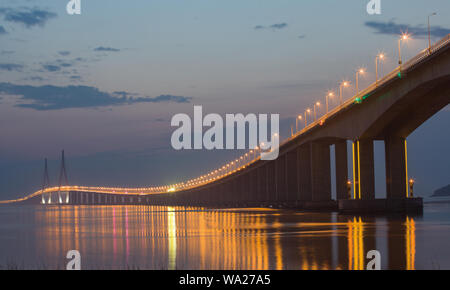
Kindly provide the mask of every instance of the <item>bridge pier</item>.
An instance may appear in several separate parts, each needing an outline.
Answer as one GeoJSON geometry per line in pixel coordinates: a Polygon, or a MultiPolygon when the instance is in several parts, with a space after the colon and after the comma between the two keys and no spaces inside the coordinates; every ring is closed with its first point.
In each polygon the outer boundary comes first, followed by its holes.
{"type": "Polygon", "coordinates": [[[390,136],[385,139],[385,143],[386,185],[386,191],[388,199],[400,199],[408,197],[408,187],[406,145],[406,140],[401,137],[390,136]]]}
{"type": "Polygon", "coordinates": [[[298,169],[298,177],[299,183],[298,181],[299,200],[302,202],[312,201],[311,171],[311,144],[308,143],[301,146],[297,149],[298,169]]]}
{"type": "Polygon", "coordinates": [[[255,202],[258,198],[258,182],[257,171],[256,169],[252,169],[249,174],[250,180],[250,199],[248,200],[248,204],[253,206],[255,202]]]}
{"type": "Polygon", "coordinates": [[[277,158],[275,162],[276,178],[276,202],[279,204],[285,203],[286,199],[287,188],[286,183],[286,155],[282,155],[277,158]]]}
{"type": "Polygon", "coordinates": [[[330,160],[330,156],[329,145],[326,143],[313,142],[311,145],[311,179],[312,197],[312,201],[331,201],[331,181],[330,160]]]}
{"type": "Polygon", "coordinates": [[[298,197],[298,172],[297,160],[298,162],[297,154],[297,150],[294,150],[286,154],[286,159],[287,163],[286,165],[287,171],[286,175],[287,181],[287,198],[288,204],[294,207],[297,205],[298,197]]]}
{"type": "Polygon", "coordinates": [[[275,163],[274,161],[273,161],[266,164],[267,178],[267,201],[269,205],[273,205],[277,200],[276,176],[274,175],[276,174],[275,163]]]}
{"type": "Polygon", "coordinates": [[[342,200],[349,199],[347,184],[348,180],[348,161],[347,144],[347,140],[340,140],[335,143],[335,158],[336,180],[336,200],[342,200]]]}
{"type": "Polygon", "coordinates": [[[360,177],[359,184],[360,182],[361,199],[367,200],[371,200],[375,199],[375,186],[374,163],[374,157],[373,140],[369,139],[364,139],[359,141],[359,152],[358,156],[360,164],[359,163],[360,171],[360,177]]]}
{"type": "Polygon", "coordinates": [[[258,206],[260,206],[265,203],[266,199],[266,183],[267,181],[265,168],[264,166],[260,166],[260,167],[256,169],[257,173],[257,198],[256,200],[258,204],[258,206]]]}

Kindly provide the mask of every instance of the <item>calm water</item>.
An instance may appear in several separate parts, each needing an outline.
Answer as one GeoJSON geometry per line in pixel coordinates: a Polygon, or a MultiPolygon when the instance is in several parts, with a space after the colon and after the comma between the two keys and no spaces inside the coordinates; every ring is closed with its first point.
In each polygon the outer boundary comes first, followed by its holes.
{"type": "Polygon", "coordinates": [[[4,268],[15,266],[22,268],[42,269],[65,268],[67,251],[74,249],[81,251],[83,269],[126,269],[130,268],[147,269],[361,269],[367,262],[365,255],[368,250],[380,250],[382,269],[450,269],[450,203],[426,204],[423,216],[370,217],[346,216],[330,213],[303,213],[281,210],[254,209],[250,210],[205,210],[193,208],[137,206],[65,206],[61,207],[19,206],[0,207],[0,265],[4,268]]]}

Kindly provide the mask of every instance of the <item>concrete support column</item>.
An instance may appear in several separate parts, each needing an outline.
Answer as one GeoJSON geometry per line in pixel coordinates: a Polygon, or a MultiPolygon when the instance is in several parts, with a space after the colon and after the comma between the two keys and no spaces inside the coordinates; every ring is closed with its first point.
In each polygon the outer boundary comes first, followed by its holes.
{"type": "Polygon", "coordinates": [[[359,141],[359,145],[360,171],[360,179],[361,199],[366,200],[371,200],[375,199],[375,185],[374,162],[374,157],[373,140],[369,139],[370,140],[364,139],[359,141]]]}
{"type": "Polygon", "coordinates": [[[258,184],[257,191],[257,200],[261,205],[261,203],[266,201],[266,180],[267,182],[265,175],[266,171],[265,170],[265,166],[260,166],[257,170],[257,186],[258,184]]]}
{"type": "Polygon", "coordinates": [[[352,198],[355,199],[360,199],[361,194],[360,193],[360,176],[359,171],[360,173],[360,168],[359,153],[358,155],[359,149],[359,142],[355,140],[352,144],[352,153],[353,183],[352,198]]]}
{"type": "Polygon", "coordinates": [[[243,177],[244,190],[244,194],[242,195],[242,199],[241,199],[243,202],[244,203],[248,202],[251,198],[251,175],[247,172],[243,177]]]}
{"type": "Polygon", "coordinates": [[[270,204],[272,204],[277,200],[276,183],[276,170],[275,161],[270,161],[272,162],[267,163],[266,167],[267,173],[267,187],[268,195],[267,202],[268,200],[270,204]]]}
{"type": "Polygon", "coordinates": [[[245,189],[244,185],[242,181],[243,176],[242,174],[236,177],[236,192],[233,196],[233,197],[228,199],[228,202],[234,206],[239,203],[241,198],[245,191],[245,189]]]}
{"type": "Polygon", "coordinates": [[[336,176],[336,194],[337,200],[349,199],[347,184],[348,180],[348,167],[347,140],[342,140],[335,143],[335,154],[336,176]]]}
{"type": "Polygon", "coordinates": [[[304,144],[297,149],[297,160],[298,172],[299,200],[302,201],[312,201],[311,173],[311,144],[304,144]]]}
{"type": "Polygon", "coordinates": [[[236,186],[235,185],[234,181],[232,180],[233,181],[229,181],[231,189],[232,189],[231,192],[226,192],[224,189],[226,185],[222,184],[217,185],[219,186],[214,187],[214,191],[216,194],[216,190],[219,197],[218,201],[220,205],[223,205],[229,202],[230,200],[231,199],[235,197],[236,186]]]}
{"type": "Polygon", "coordinates": [[[240,201],[245,193],[245,187],[243,183],[243,176],[242,174],[237,177],[237,191],[235,196],[234,194],[234,198],[229,200],[230,203],[234,206],[235,206],[240,203],[240,201]]]}
{"type": "Polygon", "coordinates": [[[217,193],[218,199],[219,204],[222,205],[227,204],[230,200],[236,196],[235,193],[237,189],[236,190],[236,186],[233,180],[231,182],[232,186],[231,184],[233,191],[227,194],[223,191],[223,185],[221,184],[215,187],[214,188],[214,192],[217,193]]]}
{"type": "Polygon", "coordinates": [[[330,156],[329,145],[325,143],[313,142],[311,145],[311,174],[312,196],[312,201],[327,201],[331,200],[331,179],[330,160],[330,156]]]}
{"type": "Polygon", "coordinates": [[[258,200],[258,184],[257,171],[258,170],[254,169],[250,172],[251,184],[251,197],[250,202],[253,203],[258,200]]]}
{"type": "Polygon", "coordinates": [[[287,168],[286,176],[287,178],[287,200],[290,202],[294,202],[298,200],[298,174],[297,159],[298,161],[297,154],[297,150],[294,150],[286,154],[287,168]]]}
{"type": "Polygon", "coordinates": [[[287,186],[286,182],[287,178],[286,177],[286,154],[280,156],[275,160],[276,168],[276,181],[277,197],[277,201],[279,202],[283,202],[287,200],[287,186]]]}
{"type": "Polygon", "coordinates": [[[399,137],[394,137],[392,136],[385,139],[385,150],[386,178],[386,190],[388,199],[400,199],[407,197],[408,184],[407,186],[407,167],[406,144],[406,139],[399,137]]]}

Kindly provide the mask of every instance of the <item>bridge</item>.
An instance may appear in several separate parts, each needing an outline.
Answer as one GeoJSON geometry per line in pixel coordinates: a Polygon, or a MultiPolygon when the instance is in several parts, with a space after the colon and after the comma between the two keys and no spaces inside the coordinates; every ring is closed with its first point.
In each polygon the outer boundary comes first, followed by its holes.
{"type": "Polygon", "coordinates": [[[89,187],[61,185],[54,187],[46,187],[23,198],[0,202],[5,203],[38,203],[46,205],[63,204],[101,205],[122,204],[173,205],[212,207],[281,207],[301,209],[371,212],[376,211],[420,211],[423,206],[422,199],[413,197],[410,190],[407,161],[407,137],[424,122],[450,103],[450,34],[404,63],[399,62],[399,66],[391,72],[331,110],[300,130],[293,131],[290,137],[280,143],[278,159],[271,161],[260,160],[258,147],[220,167],[200,177],[177,184],[142,188],[89,187]],[[385,141],[386,183],[387,198],[375,199],[374,152],[374,141],[385,141]],[[331,187],[330,145],[335,145],[336,187],[336,200],[332,200],[331,187]],[[348,174],[348,157],[351,153],[353,173],[350,180],[348,174]],[[347,141],[352,142],[352,152],[347,152],[347,141]]]}

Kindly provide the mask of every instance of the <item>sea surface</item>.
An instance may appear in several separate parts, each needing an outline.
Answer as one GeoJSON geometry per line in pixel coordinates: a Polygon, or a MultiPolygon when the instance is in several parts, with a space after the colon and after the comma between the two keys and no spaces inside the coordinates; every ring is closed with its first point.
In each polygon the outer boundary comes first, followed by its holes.
{"type": "Polygon", "coordinates": [[[366,216],[340,215],[336,213],[316,213],[269,209],[210,209],[175,207],[145,206],[0,206],[0,269],[65,269],[67,262],[66,255],[69,250],[77,250],[81,253],[81,269],[365,269],[369,260],[366,256],[369,250],[379,250],[382,269],[450,269],[450,201],[444,199],[426,200],[423,215],[366,216]]]}

